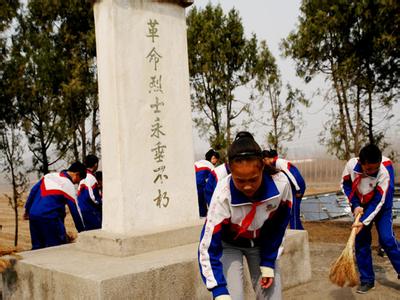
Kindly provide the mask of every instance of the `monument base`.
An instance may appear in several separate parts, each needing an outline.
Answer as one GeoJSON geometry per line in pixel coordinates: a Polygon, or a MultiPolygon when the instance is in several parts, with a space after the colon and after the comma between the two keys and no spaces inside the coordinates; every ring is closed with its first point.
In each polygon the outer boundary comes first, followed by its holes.
{"type": "MultiPolygon", "coordinates": [[[[3,275],[3,299],[10,299],[210,299],[210,295],[200,277],[197,260],[197,243],[128,256],[113,256],[83,251],[75,244],[66,245],[21,253],[23,259],[17,262],[12,269],[7,270],[3,275]]],[[[294,231],[288,230],[285,241],[285,250],[280,260],[283,284],[284,289],[309,281],[311,277],[311,269],[309,255],[308,236],[306,231],[294,231]]],[[[251,299],[250,284],[246,284],[248,294],[251,299]]]]}

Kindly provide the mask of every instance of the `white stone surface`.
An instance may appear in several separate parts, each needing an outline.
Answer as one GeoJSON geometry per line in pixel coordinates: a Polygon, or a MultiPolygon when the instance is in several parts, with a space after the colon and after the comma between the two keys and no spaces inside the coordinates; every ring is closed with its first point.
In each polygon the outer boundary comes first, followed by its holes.
{"type": "MultiPolygon", "coordinates": [[[[105,255],[81,251],[77,245],[72,244],[21,253],[23,259],[17,262],[13,268],[6,271],[3,275],[3,298],[8,300],[15,299],[131,299],[211,299],[211,294],[206,288],[200,277],[197,259],[198,242],[182,246],[149,252],[127,257],[105,255]]],[[[280,261],[282,284],[285,289],[310,281],[311,277],[311,271],[307,231],[288,231],[284,244],[285,249],[280,261]]],[[[248,271],[246,266],[245,271],[245,287],[246,299],[256,299],[251,286],[248,271]]],[[[199,232],[191,233],[191,239],[198,239],[199,232]]],[[[155,245],[160,241],[154,240],[155,245]]]]}
{"type": "Polygon", "coordinates": [[[139,235],[160,231],[169,226],[183,226],[196,223],[198,211],[193,162],[193,150],[189,87],[185,14],[184,8],[176,4],[151,2],[150,0],[100,0],[94,5],[95,17],[97,50],[102,152],[101,156],[104,182],[103,230],[120,234],[139,235]],[[163,162],[156,162],[152,150],[158,142],[166,146],[163,162]],[[153,41],[149,35],[149,20],[157,20],[157,36],[153,41]],[[161,92],[149,87],[152,76],[161,79],[161,92]],[[153,48],[161,56],[156,66],[147,56],[153,48]],[[156,178],[156,169],[164,166],[167,177],[153,183],[156,178]],[[161,131],[166,135],[152,136],[152,129],[157,123],[162,126],[161,131]],[[150,105],[155,103],[156,97],[164,104],[158,113],[150,105]],[[154,200],[160,194],[167,193],[159,208],[154,200]]]}

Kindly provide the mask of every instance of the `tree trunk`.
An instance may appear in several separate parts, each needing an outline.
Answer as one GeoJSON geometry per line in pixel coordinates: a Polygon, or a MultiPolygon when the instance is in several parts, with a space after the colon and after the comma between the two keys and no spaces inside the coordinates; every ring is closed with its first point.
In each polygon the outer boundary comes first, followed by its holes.
{"type": "Polygon", "coordinates": [[[356,121],[355,130],[354,149],[354,156],[358,156],[361,148],[360,141],[362,126],[361,122],[361,118],[360,107],[361,109],[360,100],[360,89],[357,85],[356,107],[356,114],[355,119],[356,117],[355,123],[356,121]]]}
{"type": "Polygon", "coordinates": [[[368,135],[370,144],[375,144],[375,141],[373,131],[373,118],[372,99],[372,95],[370,87],[368,90],[368,112],[369,116],[368,129],[368,135]]]}
{"type": "Polygon", "coordinates": [[[73,136],[73,142],[72,146],[73,148],[74,160],[77,161],[79,160],[79,155],[78,146],[76,130],[74,130],[72,134],[73,136]]]}
{"type": "Polygon", "coordinates": [[[349,139],[347,134],[346,119],[344,108],[344,104],[342,98],[340,89],[335,75],[333,72],[332,76],[333,80],[333,84],[335,89],[338,101],[339,111],[339,120],[341,128],[341,132],[340,135],[345,147],[344,155],[343,159],[348,160],[350,159],[350,150],[349,139]]]}
{"type": "Polygon", "coordinates": [[[12,160],[10,160],[10,166],[12,179],[13,193],[12,199],[13,199],[13,206],[15,218],[15,229],[14,242],[14,246],[17,246],[18,242],[18,198],[17,183],[16,183],[14,167],[12,160]]]}
{"type": "Polygon", "coordinates": [[[45,175],[49,173],[49,163],[48,159],[47,152],[44,135],[42,123],[40,123],[39,131],[40,139],[41,150],[42,168],[42,173],[45,175]]]}
{"type": "Polygon", "coordinates": [[[91,146],[91,150],[92,154],[96,154],[96,139],[98,135],[99,130],[97,122],[97,117],[98,105],[95,103],[97,102],[96,99],[93,99],[92,118],[92,129],[91,146]]]}
{"type": "Polygon", "coordinates": [[[81,132],[82,152],[82,161],[84,161],[84,160],[87,155],[87,149],[86,132],[85,121],[84,118],[81,122],[81,132]]]}

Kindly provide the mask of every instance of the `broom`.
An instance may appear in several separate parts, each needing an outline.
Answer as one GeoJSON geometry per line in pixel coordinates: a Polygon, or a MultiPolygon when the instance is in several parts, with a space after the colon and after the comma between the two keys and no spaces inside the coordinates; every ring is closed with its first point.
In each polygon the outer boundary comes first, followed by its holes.
{"type": "Polygon", "coordinates": [[[20,259],[22,258],[17,254],[16,255],[17,249],[14,247],[4,247],[0,246],[0,273],[2,273],[7,269],[13,265],[13,259],[14,261],[20,259]],[[8,255],[8,257],[5,256],[8,255]]]}
{"type": "MultiPolygon", "coordinates": [[[[358,283],[359,277],[355,266],[354,249],[355,239],[357,228],[353,227],[349,238],[345,248],[339,258],[332,264],[330,269],[329,278],[331,282],[343,288],[347,281],[349,287],[355,287],[358,283]]],[[[358,222],[362,214],[357,214],[354,224],[358,222]]]]}

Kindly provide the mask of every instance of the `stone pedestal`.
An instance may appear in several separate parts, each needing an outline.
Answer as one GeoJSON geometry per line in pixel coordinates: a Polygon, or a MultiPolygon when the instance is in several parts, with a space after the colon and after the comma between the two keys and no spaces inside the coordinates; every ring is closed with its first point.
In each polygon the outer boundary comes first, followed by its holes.
{"type": "MultiPolygon", "coordinates": [[[[100,299],[190,299],[211,299],[211,295],[207,290],[200,277],[197,259],[197,252],[198,242],[181,246],[148,252],[126,257],[99,254],[80,250],[77,244],[67,245],[22,253],[23,259],[17,262],[13,268],[4,273],[3,280],[3,299],[10,299],[100,299]]],[[[283,288],[285,289],[309,281],[311,277],[311,271],[307,231],[289,231],[285,240],[284,251],[280,261],[283,288]]],[[[255,299],[247,274],[246,279],[246,289],[247,299],[255,299]]],[[[198,233],[190,236],[193,241],[198,239],[198,233]]],[[[152,241],[156,244],[160,240],[156,238],[152,241]]],[[[101,242],[96,246],[103,247],[101,242]]]]}

